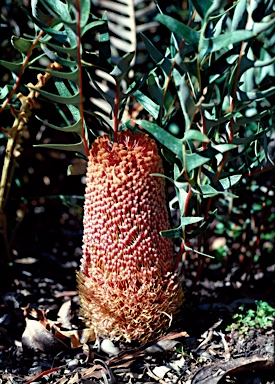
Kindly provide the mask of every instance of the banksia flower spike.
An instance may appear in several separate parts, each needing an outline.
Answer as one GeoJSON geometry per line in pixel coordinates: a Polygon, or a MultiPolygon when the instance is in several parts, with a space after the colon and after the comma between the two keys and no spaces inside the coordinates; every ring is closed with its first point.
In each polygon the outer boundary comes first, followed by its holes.
{"type": "Polygon", "coordinates": [[[97,138],[93,144],[89,154],[84,211],[83,257],[78,275],[78,284],[81,313],[87,325],[93,327],[98,336],[128,341],[135,340],[145,341],[158,335],[168,328],[171,319],[183,300],[183,292],[177,277],[173,272],[174,260],[172,240],[161,237],[159,232],[169,227],[168,214],[165,199],[165,182],[163,178],[151,176],[152,173],[163,173],[162,164],[155,142],[143,133],[124,131],[118,134],[117,142],[111,142],[108,135],[97,138]]]}

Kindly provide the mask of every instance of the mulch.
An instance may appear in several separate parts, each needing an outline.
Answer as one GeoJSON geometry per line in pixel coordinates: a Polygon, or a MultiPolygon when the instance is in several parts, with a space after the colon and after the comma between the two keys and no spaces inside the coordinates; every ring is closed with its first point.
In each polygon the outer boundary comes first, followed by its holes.
{"type": "Polygon", "coordinates": [[[193,384],[240,383],[274,383],[274,330],[270,327],[264,330],[251,329],[248,337],[241,337],[237,331],[229,331],[225,329],[232,323],[232,317],[242,303],[249,309],[261,296],[274,306],[272,293],[267,293],[266,285],[272,286],[274,274],[272,266],[264,273],[259,274],[259,280],[236,283],[235,273],[239,268],[234,268],[221,280],[207,277],[207,273],[196,285],[192,284],[192,272],[186,275],[186,301],[171,328],[166,334],[143,345],[136,343],[128,344],[106,340],[95,339],[93,333],[86,329],[79,316],[78,299],[74,279],[75,264],[68,255],[61,260],[52,256],[51,260],[45,256],[38,259],[30,257],[15,260],[10,283],[2,291],[0,305],[0,363],[1,383],[60,383],[64,384],[81,383],[182,383],[193,384]],[[255,281],[259,284],[255,290],[255,281]]]}

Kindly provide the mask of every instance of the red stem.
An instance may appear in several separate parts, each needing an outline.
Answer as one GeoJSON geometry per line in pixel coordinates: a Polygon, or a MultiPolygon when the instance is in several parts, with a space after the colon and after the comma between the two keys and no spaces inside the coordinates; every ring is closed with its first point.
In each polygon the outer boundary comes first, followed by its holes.
{"type": "MultiPolygon", "coordinates": [[[[32,52],[35,47],[44,33],[44,32],[45,31],[41,30],[37,38],[35,39],[27,53],[27,54],[23,63],[21,67],[15,84],[12,90],[1,107],[0,108],[0,113],[2,112],[9,103],[12,97],[16,91],[20,83],[22,75],[26,66],[28,62],[32,52]]],[[[53,17],[45,24],[48,26],[50,25],[53,19],[53,17]]]]}
{"type": "Polygon", "coordinates": [[[119,99],[120,85],[118,81],[116,81],[116,93],[114,105],[114,142],[117,142],[118,127],[118,123],[119,105],[119,99]]]}
{"type": "Polygon", "coordinates": [[[185,251],[185,242],[183,238],[182,240],[179,252],[177,258],[175,262],[174,268],[174,272],[176,272],[178,268],[178,266],[180,262],[185,251]]]}
{"type": "Polygon", "coordinates": [[[81,52],[81,13],[80,0],[76,0],[77,18],[77,34],[78,38],[77,53],[78,59],[79,91],[79,108],[80,112],[81,126],[82,138],[85,149],[87,156],[89,155],[89,149],[85,133],[84,111],[83,104],[83,80],[82,73],[81,52]]]}

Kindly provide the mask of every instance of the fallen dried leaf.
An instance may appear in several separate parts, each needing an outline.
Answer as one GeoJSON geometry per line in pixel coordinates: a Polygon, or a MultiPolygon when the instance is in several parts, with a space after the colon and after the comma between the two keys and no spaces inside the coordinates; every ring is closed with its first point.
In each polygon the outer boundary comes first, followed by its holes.
{"type": "Polygon", "coordinates": [[[164,379],[165,375],[172,369],[166,366],[156,366],[158,367],[154,367],[154,369],[152,371],[154,374],[155,375],[161,379],[164,379]]]}
{"type": "Polygon", "coordinates": [[[56,333],[55,336],[62,339],[66,338],[70,339],[70,345],[72,349],[78,348],[89,342],[95,341],[96,337],[93,329],[87,328],[80,330],[76,330],[64,331],[59,328],[59,327],[55,326],[56,333]]]}
{"type": "Polygon", "coordinates": [[[26,327],[23,333],[22,338],[22,344],[23,348],[37,350],[44,352],[54,352],[63,350],[69,348],[64,342],[59,339],[43,326],[39,321],[26,318],[26,327]]]}
{"type": "Polygon", "coordinates": [[[72,318],[71,311],[71,300],[68,300],[63,303],[58,312],[58,317],[57,321],[61,324],[61,326],[67,329],[71,329],[72,325],[71,324],[71,316],[72,318]]]}
{"type": "MultiPolygon", "coordinates": [[[[128,367],[138,358],[148,354],[148,348],[161,343],[167,340],[171,340],[183,337],[188,337],[188,334],[184,331],[179,332],[175,331],[160,337],[152,341],[146,343],[140,347],[135,348],[120,352],[118,355],[111,358],[105,363],[112,368],[128,367]]],[[[159,348],[157,348],[157,352],[159,352],[159,348]]]]}
{"type": "Polygon", "coordinates": [[[267,357],[263,357],[255,355],[250,357],[244,357],[233,359],[226,363],[222,362],[222,363],[213,364],[209,366],[203,368],[196,373],[191,382],[191,384],[217,384],[226,376],[230,374],[235,374],[241,371],[249,370],[249,371],[257,369],[274,369],[274,362],[267,357]]]}

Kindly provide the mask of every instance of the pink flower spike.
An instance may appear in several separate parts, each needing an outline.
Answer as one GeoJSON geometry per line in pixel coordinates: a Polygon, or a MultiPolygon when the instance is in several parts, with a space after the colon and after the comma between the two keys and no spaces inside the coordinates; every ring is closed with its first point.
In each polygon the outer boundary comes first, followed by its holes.
{"type": "Polygon", "coordinates": [[[81,311],[87,326],[93,327],[98,336],[129,341],[136,340],[145,341],[161,334],[169,327],[171,318],[178,310],[183,301],[183,293],[181,285],[173,270],[175,260],[172,241],[161,236],[160,231],[169,228],[168,212],[166,207],[165,184],[164,178],[151,176],[152,173],[163,173],[162,162],[155,142],[143,133],[125,131],[118,133],[117,143],[112,143],[108,135],[97,138],[91,147],[87,171],[84,216],[83,256],[81,262],[81,267],[77,277],[81,311]]]}

